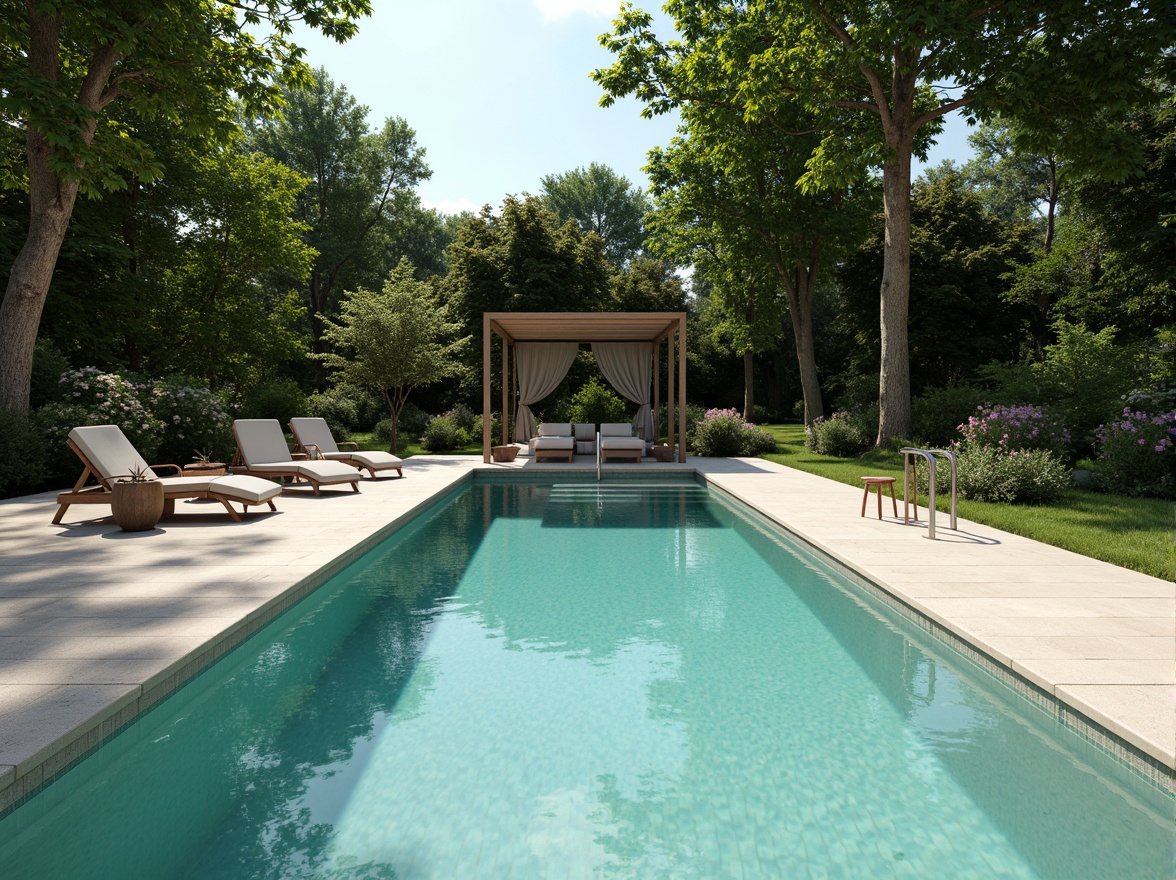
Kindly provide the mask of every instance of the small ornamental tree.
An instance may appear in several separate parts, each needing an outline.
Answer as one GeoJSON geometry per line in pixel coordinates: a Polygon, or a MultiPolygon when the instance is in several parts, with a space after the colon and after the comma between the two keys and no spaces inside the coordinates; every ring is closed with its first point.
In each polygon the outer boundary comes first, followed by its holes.
{"type": "Polygon", "coordinates": [[[380,293],[362,289],[344,293],[339,322],[324,321],[324,337],[333,347],[332,352],[316,355],[333,373],[331,379],[334,384],[368,388],[379,393],[387,404],[392,421],[391,451],[397,450],[397,422],[412,390],[459,373],[456,350],[465,340],[452,342],[459,325],[448,322],[447,308],[438,301],[429,283],[413,280],[414,267],[405,257],[391,273],[380,293]]]}

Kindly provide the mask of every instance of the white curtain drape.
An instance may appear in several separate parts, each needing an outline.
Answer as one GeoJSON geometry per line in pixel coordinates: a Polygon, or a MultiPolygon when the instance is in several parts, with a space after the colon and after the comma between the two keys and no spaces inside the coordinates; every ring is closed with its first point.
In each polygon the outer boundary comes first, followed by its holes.
{"type": "Polygon", "coordinates": [[[625,398],[640,405],[633,423],[636,435],[652,443],[656,438],[655,427],[650,404],[650,390],[652,375],[652,344],[648,342],[599,342],[591,345],[601,372],[609,383],[625,398]]]}
{"type": "Polygon", "coordinates": [[[515,366],[519,392],[519,406],[516,414],[513,438],[515,442],[527,443],[534,435],[536,430],[534,417],[529,407],[549,395],[565,377],[578,351],[578,343],[519,342],[515,347],[515,366]]]}

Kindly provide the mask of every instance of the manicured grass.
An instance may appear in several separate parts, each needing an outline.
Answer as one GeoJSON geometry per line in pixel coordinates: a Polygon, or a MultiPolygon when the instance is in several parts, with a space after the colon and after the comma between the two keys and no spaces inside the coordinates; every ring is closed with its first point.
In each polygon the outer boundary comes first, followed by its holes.
{"type": "MultiPolygon", "coordinates": [[[[358,443],[361,449],[380,450],[388,450],[388,445],[387,441],[376,439],[371,432],[352,432],[347,438],[358,443]]],[[[410,442],[406,444],[401,441],[401,451],[396,454],[403,459],[417,455],[431,455],[431,453],[418,443],[410,442]]],[[[445,454],[482,455],[482,446],[479,438],[478,442],[451,451],[445,454]]]]}
{"type": "MultiPolygon", "coordinates": [[[[1056,503],[1038,506],[1015,505],[959,500],[957,510],[961,517],[1170,581],[1174,576],[1174,505],[1170,501],[1134,498],[1071,489],[1056,503]]],[[[764,425],[780,442],[780,452],[762,456],[776,463],[858,487],[863,475],[892,475],[898,479],[901,493],[902,455],[896,452],[870,452],[854,460],[818,455],[804,448],[803,425],[764,425]]],[[[949,510],[947,497],[937,498],[937,510],[949,510]]]]}

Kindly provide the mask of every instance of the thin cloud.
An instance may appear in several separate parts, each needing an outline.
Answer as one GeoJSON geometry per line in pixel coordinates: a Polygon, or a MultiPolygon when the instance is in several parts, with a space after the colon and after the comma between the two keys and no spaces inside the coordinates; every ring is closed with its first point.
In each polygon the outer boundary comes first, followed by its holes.
{"type": "Polygon", "coordinates": [[[444,199],[433,203],[422,200],[423,207],[434,209],[443,214],[448,215],[454,215],[466,212],[477,213],[481,210],[481,206],[466,198],[460,198],[456,199],[444,199]]]}
{"type": "Polygon", "coordinates": [[[534,4],[546,21],[557,21],[581,12],[596,17],[611,18],[619,12],[620,6],[620,0],[534,0],[534,4]]]}

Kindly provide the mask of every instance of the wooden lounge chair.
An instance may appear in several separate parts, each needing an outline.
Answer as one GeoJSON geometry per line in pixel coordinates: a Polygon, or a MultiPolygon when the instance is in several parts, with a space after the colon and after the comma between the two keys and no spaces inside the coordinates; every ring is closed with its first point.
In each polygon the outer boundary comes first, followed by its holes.
{"type": "Polygon", "coordinates": [[[294,460],[277,419],[240,419],[233,422],[233,431],[237,444],[237,451],[234,457],[233,472],[265,477],[284,477],[296,481],[305,480],[310,483],[316,495],[320,495],[320,487],[326,485],[350,484],[354,492],[358,492],[359,473],[352,467],[339,461],[317,460],[294,460]]]}
{"type": "Polygon", "coordinates": [[[283,487],[271,481],[248,476],[192,477],[159,477],[153,469],[174,468],[179,474],[183,469],[171,464],[148,466],[117,425],[74,427],[67,439],[67,444],[81,460],[84,466],[82,474],[71,491],[61,493],[56,497],[59,508],[51,523],[58,524],[70,506],[77,504],[111,504],[112,482],[134,470],[144,469],[149,478],[159,480],[164,486],[164,517],[174,514],[176,500],[191,498],[211,499],[221,502],[232,519],[240,523],[243,517],[233,509],[230,502],[240,503],[247,514],[249,507],[267,504],[271,510],[277,510],[272,499],[281,493],[283,487]],[[85,486],[92,477],[97,485],[85,486]]]}
{"type": "Polygon", "coordinates": [[[403,476],[401,459],[390,453],[381,451],[360,451],[356,443],[348,441],[337,444],[324,418],[299,417],[291,419],[289,426],[297,444],[296,450],[306,453],[311,460],[322,459],[345,462],[360,470],[367,470],[371,478],[376,478],[376,471],[395,470],[398,476],[403,476]],[[350,450],[340,450],[340,445],[354,447],[350,450]]]}
{"type": "Polygon", "coordinates": [[[619,459],[629,459],[639,463],[644,452],[645,444],[644,439],[633,436],[632,427],[629,423],[603,423],[600,427],[601,462],[619,459]]]}

